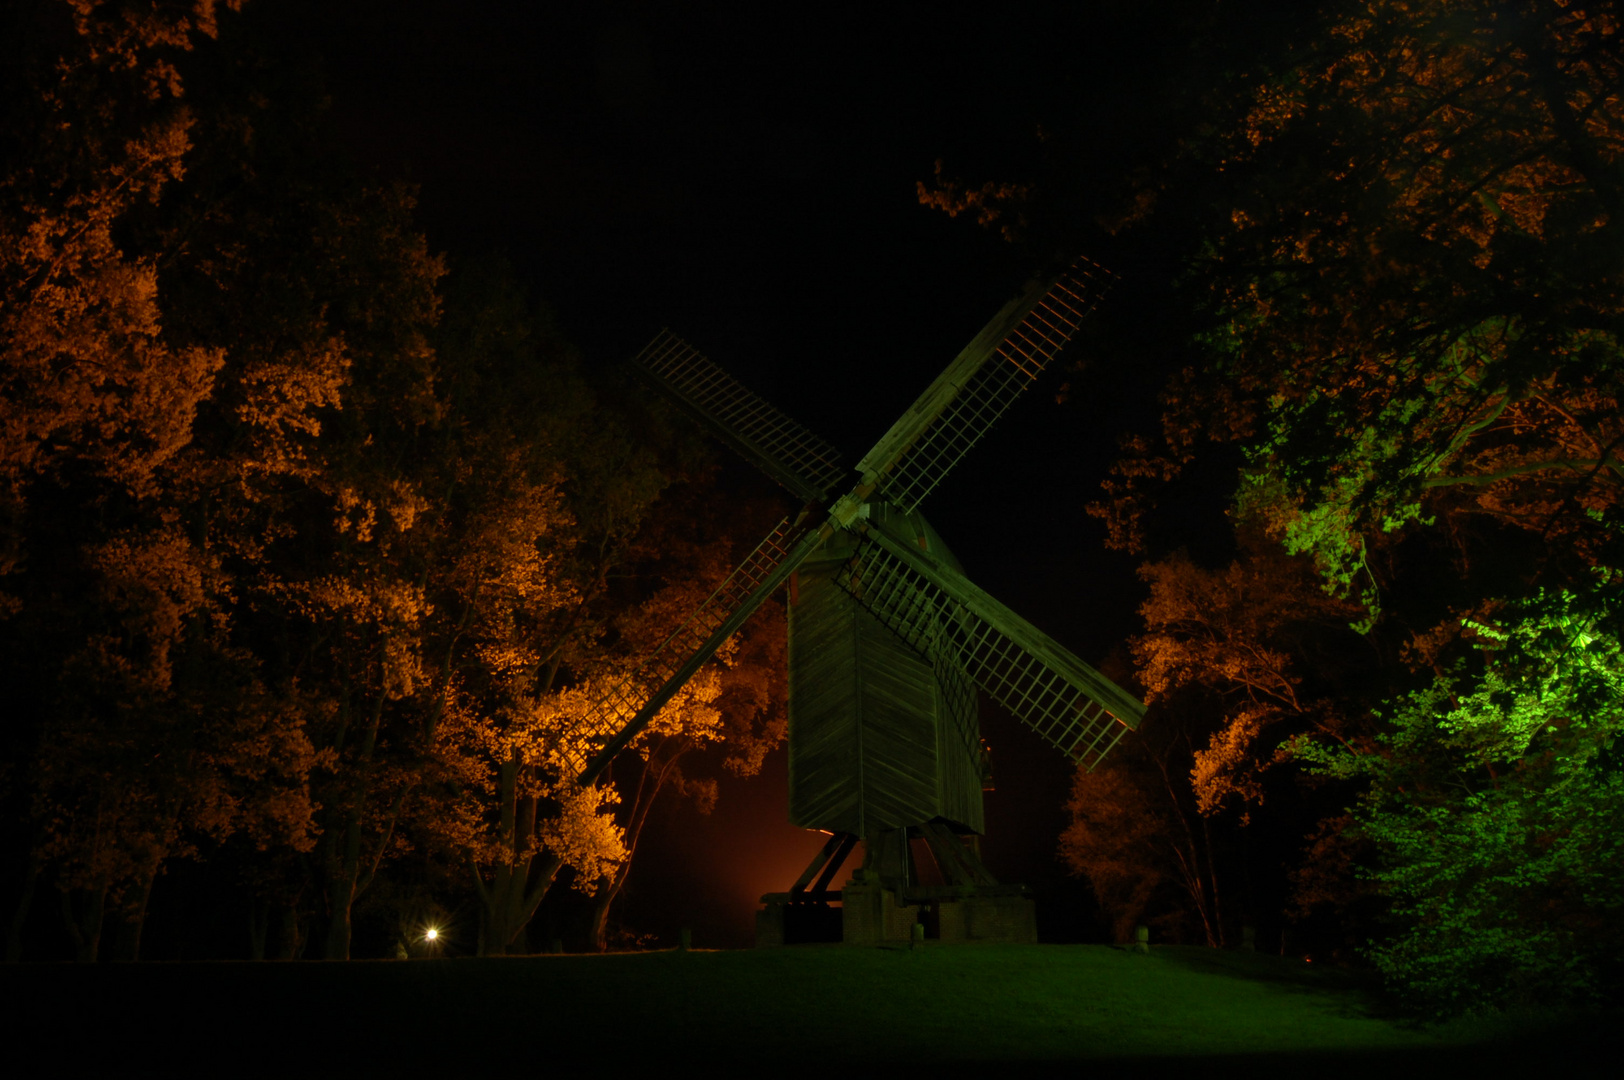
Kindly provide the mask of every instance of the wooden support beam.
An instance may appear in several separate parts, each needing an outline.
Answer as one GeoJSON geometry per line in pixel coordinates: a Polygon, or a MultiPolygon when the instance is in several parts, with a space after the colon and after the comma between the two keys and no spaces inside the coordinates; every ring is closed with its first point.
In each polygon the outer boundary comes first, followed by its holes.
{"type": "Polygon", "coordinates": [[[996,880],[987,869],[962,843],[957,836],[942,823],[932,821],[919,826],[923,835],[946,876],[953,880],[953,884],[974,885],[996,885],[996,880]]]}
{"type": "Polygon", "coordinates": [[[846,860],[855,846],[858,838],[853,834],[838,834],[841,838],[841,844],[830,860],[814,886],[812,892],[817,893],[826,893],[835,875],[846,860]]]}
{"type": "Polygon", "coordinates": [[[789,891],[792,896],[802,893],[830,858],[838,847],[842,833],[832,833],[820,851],[816,854],[789,891]]]}
{"type": "Polygon", "coordinates": [[[788,894],[791,900],[811,899],[817,894],[827,894],[830,882],[855,845],[857,837],[851,834],[838,832],[830,835],[829,839],[803,872],[788,894]],[[812,885],[815,876],[816,884],[812,885]]]}

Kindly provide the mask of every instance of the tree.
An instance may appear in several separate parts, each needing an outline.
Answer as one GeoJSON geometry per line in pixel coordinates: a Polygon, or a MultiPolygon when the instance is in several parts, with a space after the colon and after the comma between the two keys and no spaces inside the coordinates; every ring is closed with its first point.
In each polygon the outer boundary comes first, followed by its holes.
{"type": "Polygon", "coordinates": [[[162,246],[146,224],[183,176],[194,128],[178,64],[195,43],[218,34],[213,3],[143,5],[83,2],[19,9],[8,108],[8,156],[0,187],[0,348],[5,352],[0,460],[6,525],[0,572],[4,577],[8,673],[29,722],[7,732],[29,806],[17,808],[32,826],[30,863],[8,946],[10,957],[38,875],[48,870],[62,895],[66,925],[81,961],[98,957],[104,912],[121,915],[116,957],[135,959],[150,886],[167,858],[191,851],[195,842],[246,828],[262,842],[305,843],[309,812],[302,789],[312,750],[281,704],[263,693],[248,659],[225,632],[230,586],[187,515],[195,427],[227,361],[222,348],[177,334],[160,287],[162,246]]]}
{"type": "Polygon", "coordinates": [[[714,706],[727,682],[741,718],[748,665],[703,674],[668,706],[640,743],[658,764],[652,787],[622,808],[614,786],[578,789],[563,763],[590,751],[563,743],[576,720],[691,612],[726,571],[732,538],[703,511],[711,461],[658,407],[626,387],[586,379],[572,351],[500,266],[467,263],[448,281],[446,315],[435,335],[447,405],[437,424],[443,495],[428,515],[444,533],[427,574],[436,669],[429,680],[440,720],[428,745],[441,773],[416,795],[415,837],[472,872],[481,907],[481,952],[525,951],[525,929],[563,869],[577,887],[610,901],[618,888],[652,796],[688,747],[730,735],[737,740],[750,725],[736,719],[732,730],[714,706]]]}
{"type": "Polygon", "coordinates": [[[1188,730],[1165,710],[1144,737],[1119,748],[1108,763],[1093,772],[1077,770],[1067,808],[1071,820],[1059,837],[1059,857],[1072,874],[1086,878],[1110,924],[1113,938],[1120,942],[1129,940],[1136,925],[1156,926],[1161,937],[1176,941],[1197,940],[1216,948],[1225,942],[1225,916],[1219,866],[1210,823],[1194,808],[1185,779],[1195,747],[1188,730]]]}
{"type": "MultiPolygon", "coordinates": [[[[13,959],[38,882],[56,886],[79,959],[103,956],[102,925],[117,921],[116,957],[135,959],[151,884],[173,858],[228,860],[250,891],[252,954],[265,955],[273,905],[280,908],[282,955],[298,955],[312,936],[325,957],[351,955],[357,899],[406,851],[479,876],[491,952],[513,945],[560,866],[590,886],[625,860],[612,789],[578,790],[560,770],[560,737],[675,602],[704,586],[673,549],[655,579],[651,514],[675,482],[703,483],[708,459],[613,379],[589,379],[551,322],[499,268],[468,265],[450,280],[416,225],[410,188],[366,181],[330,151],[319,76],[281,51],[254,9],[216,23],[214,3],[54,2],[19,6],[8,49],[0,209],[0,596],[5,672],[27,721],[6,729],[10,820],[25,822],[28,860],[6,950],[13,959]]],[[[710,702],[722,692],[760,713],[748,664],[702,678],[677,705],[698,742],[725,730],[710,702]]],[[[685,539],[694,561],[717,565],[728,536],[685,539]]]]}
{"type": "MultiPolygon", "coordinates": [[[[1616,6],[1575,0],[1352,0],[1323,7],[1292,50],[1244,56],[1162,167],[1139,175],[1111,227],[1180,251],[1177,289],[1198,360],[1167,382],[1159,436],[1130,439],[1100,507],[1116,544],[1142,548],[1157,493],[1224,444],[1240,449],[1241,476],[1231,519],[1312,560],[1330,594],[1363,609],[1353,621],[1376,659],[1365,696],[1388,706],[1348,717],[1386,742],[1297,739],[1293,751],[1334,777],[1370,779],[1369,793],[1343,822],[1393,903],[1390,936],[1372,954],[1425,1008],[1459,1008],[1439,994],[1449,980],[1547,1000],[1589,992],[1612,962],[1608,940],[1555,949],[1572,980],[1511,942],[1543,942],[1548,928],[1614,910],[1610,890],[1580,888],[1569,851],[1617,868],[1615,851],[1587,839],[1585,822],[1613,820],[1610,752],[1584,748],[1612,740],[1608,683],[1573,666],[1593,643],[1616,639],[1620,506],[1620,227],[1621,50],[1616,6]],[[1551,900],[1544,906],[1516,901],[1515,879],[1551,900]],[[1556,685],[1597,688],[1581,710],[1556,685]],[[1467,911],[1485,932],[1464,931],[1467,911]]],[[[1004,201],[1021,198],[1021,184],[979,189],[1004,201]]],[[[1226,656],[1191,657],[1219,677],[1226,656]]],[[[1076,187],[1033,197],[1034,204],[1075,196],[1076,187]]]]}
{"type": "Polygon", "coordinates": [[[6,412],[0,470],[11,528],[0,572],[15,572],[22,558],[15,533],[28,486],[77,464],[92,476],[137,498],[152,492],[158,469],[186,443],[197,404],[209,391],[222,358],[216,349],[173,346],[163,338],[153,253],[124,249],[114,232],[138,208],[157,201],[183,173],[192,118],[183,103],[175,57],[216,32],[213,2],[140,5],[83,0],[18,11],[7,103],[8,159],[0,190],[0,337],[5,353],[0,399],[6,412]]]}
{"type": "Polygon", "coordinates": [[[1410,670],[1433,673],[1431,686],[1413,690],[1403,664],[1387,668],[1384,745],[1298,750],[1338,777],[1371,776],[1373,787],[1349,822],[1375,851],[1374,877],[1393,901],[1393,937],[1372,954],[1401,990],[1427,1009],[1446,1011],[1469,1004],[1444,987],[1478,987],[1478,1001],[1549,1000],[1593,991],[1616,946],[1602,936],[1542,954],[1537,943],[1572,919],[1601,918],[1616,905],[1609,889],[1575,886],[1574,859],[1617,860],[1615,851],[1587,840],[1586,824],[1617,813],[1604,756],[1583,748],[1612,739],[1604,679],[1581,736],[1562,687],[1586,685],[1570,658],[1583,654],[1570,627],[1600,641],[1612,632],[1619,550],[1619,343],[1618,22],[1609,5],[1441,2],[1349,4],[1336,10],[1316,48],[1280,77],[1264,80],[1224,152],[1243,179],[1229,224],[1208,237],[1214,378],[1193,372],[1169,398],[1164,447],[1125,466],[1114,509],[1135,513],[1130,493],[1138,478],[1176,471],[1203,437],[1243,441],[1247,459],[1237,508],[1294,552],[1312,556],[1329,590],[1362,603],[1361,631],[1398,642],[1410,670]],[[1483,636],[1512,643],[1487,664],[1470,647],[1483,636]],[[1541,741],[1518,736],[1523,727],[1547,732],[1541,741]],[[1550,762],[1586,762],[1565,774],[1550,762]]]}
{"type": "Polygon", "coordinates": [[[1476,672],[1465,663],[1388,706],[1382,753],[1358,753],[1306,743],[1301,756],[1331,775],[1369,779],[1354,814],[1355,826],[1381,853],[1374,879],[1391,901],[1401,930],[1372,950],[1375,962],[1413,1009],[1435,1015],[1535,1003],[1595,1003],[1615,994],[1624,938],[1618,931],[1624,901],[1617,870],[1624,864],[1624,785],[1615,750],[1624,724],[1624,673],[1618,641],[1596,618],[1573,618],[1570,598],[1553,598],[1553,603],[1530,605],[1518,619],[1475,628],[1481,659],[1476,672]]]}
{"type": "MultiPolygon", "coordinates": [[[[637,760],[622,755],[635,780],[622,786],[631,789],[622,823],[627,856],[596,884],[588,938],[599,951],[606,949],[609,913],[626,882],[642,830],[662,790],[693,801],[700,813],[709,814],[717,801],[717,781],[686,776],[682,762],[693,752],[718,743],[725,748],[723,767],[739,778],[758,774],[767,754],[787,736],[787,626],[770,605],[723,647],[716,660],[690,682],[694,695],[687,707],[667,707],[631,745],[637,760]]],[[[638,614],[641,627],[627,629],[626,637],[648,651],[703,600],[705,587],[716,585],[729,567],[713,566],[710,573],[661,592],[638,614]],[[649,623],[650,609],[664,611],[658,622],[649,623]],[[659,627],[658,638],[648,631],[659,627]]],[[[614,783],[613,765],[608,780],[614,783]]]]}
{"type": "Polygon", "coordinates": [[[1385,747],[1350,753],[1374,781],[1354,820],[1379,855],[1374,873],[1394,902],[1395,936],[1372,954],[1397,986],[1427,1009],[1457,1011],[1473,1001],[1444,987],[1477,987],[1477,1003],[1557,999],[1595,991],[1617,948],[1604,934],[1558,946],[1550,936],[1616,909],[1613,890],[1587,884],[1575,861],[1618,867],[1618,853],[1587,838],[1591,822],[1615,820],[1611,770],[1593,744],[1611,742],[1616,684],[1594,674],[1613,628],[1619,549],[1620,303],[1618,148],[1619,24],[1609,5],[1455,3],[1367,5],[1332,23],[1327,52],[1260,93],[1245,130],[1257,156],[1323,168],[1321,179],[1266,215],[1244,207],[1220,257],[1269,269],[1221,295],[1232,316],[1219,341],[1236,359],[1228,371],[1262,400],[1243,498],[1289,550],[1311,554],[1330,587],[1361,597],[1373,628],[1386,604],[1411,617],[1410,660],[1435,672],[1431,687],[1407,691],[1394,679],[1385,747]],[[1426,532],[1449,537],[1454,574],[1444,610],[1421,622],[1402,541],[1426,532]],[[1487,664],[1469,647],[1486,636],[1504,644],[1487,664]]]}
{"type": "MultiPolygon", "coordinates": [[[[1077,773],[1069,809],[1073,821],[1061,838],[1061,855],[1074,872],[1088,877],[1122,940],[1139,921],[1159,918],[1168,933],[1197,936],[1213,947],[1233,939],[1236,920],[1252,926],[1276,913],[1258,908],[1281,884],[1252,882],[1259,875],[1238,864],[1251,820],[1282,794],[1269,771],[1288,760],[1293,737],[1313,731],[1343,742],[1357,741],[1358,697],[1349,693],[1364,672],[1351,658],[1346,624],[1358,607],[1325,594],[1306,559],[1291,557],[1253,532],[1238,558],[1223,570],[1204,570],[1182,552],[1140,568],[1151,592],[1140,609],[1146,631],[1132,639],[1133,675],[1149,708],[1143,726],[1098,774],[1077,773]]],[[[1301,835],[1316,828],[1309,819],[1284,828],[1301,835]]]]}
{"type": "Polygon", "coordinates": [[[1350,728],[1346,685],[1359,666],[1347,656],[1357,645],[1346,637],[1345,626],[1359,609],[1324,592],[1306,560],[1291,558],[1260,536],[1252,536],[1242,556],[1221,572],[1205,571],[1182,554],[1142,566],[1141,575],[1150,585],[1150,596],[1140,609],[1147,631],[1133,640],[1132,650],[1148,706],[1184,692],[1206,692],[1215,724],[1205,746],[1193,752],[1191,787],[1201,813],[1210,814],[1228,805],[1251,807],[1264,802],[1263,771],[1282,760],[1280,751],[1289,737],[1309,730],[1344,744],[1357,735],[1350,728]]]}

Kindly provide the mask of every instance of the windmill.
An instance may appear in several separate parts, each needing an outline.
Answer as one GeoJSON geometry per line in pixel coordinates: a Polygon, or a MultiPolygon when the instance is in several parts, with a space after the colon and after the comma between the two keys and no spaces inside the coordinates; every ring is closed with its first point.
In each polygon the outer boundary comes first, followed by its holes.
{"type": "Polygon", "coordinates": [[[599,747],[594,757],[567,756],[581,783],[590,783],[770,595],[787,588],[790,602],[790,819],[797,826],[828,832],[831,838],[788,893],[768,895],[758,916],[758,941],[908,939],[921,918],[943,939],[1035,940],[1032,910],[1021,885],[1000,885],[981,863],[974,843],[982,830],[983,763],[976,695],[982,692],[1072,759],[1091,769],[1143,715],[1141,703],[971,582],[917,508],[1060,351],[1101,294],[1109,275],[1082,259],[1059,276],[1034,282],[1001,310],[852,470],[836,449],[751,392],[681,339],[663,331],[635,359],[640,373],[696,421],[804,503],[801,512],[781,522],[685,623],[575,726],[567,745],[599,747]],[[860,839],[865,862],[840,891],[829,885],[860,839]]]}

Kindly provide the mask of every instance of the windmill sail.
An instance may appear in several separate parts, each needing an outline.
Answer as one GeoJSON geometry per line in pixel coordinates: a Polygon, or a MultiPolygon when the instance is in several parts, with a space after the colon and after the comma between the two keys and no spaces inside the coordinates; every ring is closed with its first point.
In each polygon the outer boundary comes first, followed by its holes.
{"type": "Polygon", "coordinates": [[[822,502],[850,483],[849,470],[834,447],[752,392],[684,341],[664,330],[634,359],[639,370],[653,384],[725,443],[803,501],[822,502]]]}
{"type": "Polygon", "coordinates": [[[908,513],[917,508],[953,467],[976,444],[1062,348],[1103,293],[1110,279],[1107,272],[1087,260],[1080,260],[1052,283],[1034,285],[995,316],[856,467],[866,482],[875,483],[886,500],[908,513]]]}
{"type": "Polygon", "coordinates": [[[693,614],[608,695],[600,700],[564,737],[564,757],[581,784],[590,783],[619,751],[631,741],[697,671],[822,541],[819,531],[785,519],[770,533],[693,614]],[[601,742],[602,746],[589,762],[572,748],[601,742]]]}
{"type": "Polygon", "coordinates": [[[839,582],[889,628],[922,652],[941,648],[952,649],[975,684],[1034,731],[1091,770],[1127,730],[1137,728],[1144,710],[1137,700],[952,569],[873,524],[866,530],[861,551],[844,569],[839,582]]]}
{"type": "MultiPolygon", "coordinates": [[[[1110,275],[1081,259],[1055,281],[1033,286],[999,313],[859,464],[857,484],[835,501],[830,498],[851,482],[834,448],[751,392],[679,338],[664,331],[637,357],[637,366],[652,383],[713,433],[797,496],[828,507],[827,521],[816,523],[811,508],[770,535],[690,620],[573,728],[566,740],[573,745],[601,746],[589,762],[572,750],[564,755],[582,783],[590,783],[789,575],[838,531],[857,528],[871,497],[880,496],[904,514],[911,513],[1059,352],[1103,292],[1110,275]]],[[[971,682],[1090,769],[1128,727],[1136,727],[1143,710],[1137,701],[952,570],[874,527],[841,584],[932,663],[944,694],[957,701],[972,695],[971,682]]],[[[959,732],[969,746],[973,730],[959,732]]]]}

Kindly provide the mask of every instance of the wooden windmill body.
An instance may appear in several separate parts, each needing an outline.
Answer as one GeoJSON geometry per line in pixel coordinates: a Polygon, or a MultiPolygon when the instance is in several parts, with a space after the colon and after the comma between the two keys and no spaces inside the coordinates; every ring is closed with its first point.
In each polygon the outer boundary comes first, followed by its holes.
{"type": "Polygon", "coordinates": [[[829,834],[829,841],[788,892],[764,896],[757,942],[908,940],[919,923],[944,940],[1035,940],[1035,923],[1022,886],[999,884],[980,861],[975,841],[983,828],[983,772],[977,698],[987,696],[1075,760],[1091,768],[1142,715],[1142,704],[972,583],[917,508],[1059,351],[1098,296],[1103,273],[1081,260],[1060,276],[1032,284],[997,315],[858,464],[849,470],[836,450],[742,386],[680,339],[664,331],[637,357],[638,371],[685,412],[804,502],[802,512],[780,524],[634,676],[593,708],[575,732],[600,748],[590,761],[575,761],[581,782],[590,783],[769,595],[786,588],[789,597],[790,821],[829,834]],[[833,877],[860,840],[866,849],[863,864],[839,890],[833,877]]]}
{"type": "MultiPolygon", "coordinates": [[[[840,584],[841,574],[859,554],[855,538],[835,537],[797,571],[789,605],[790,823],[831,833],[868,836],[939,819],[957,832],[983,832],[981,745],[976,691],[949,650],[938,647],[920,651],[891,631],[840,584]]],[[[959,569],[939,537],[919,514],[903,515],[882,504],[871,504],[870,522],[883,518],[891,528],[913,534],[919,546],[959,569]]]]}

